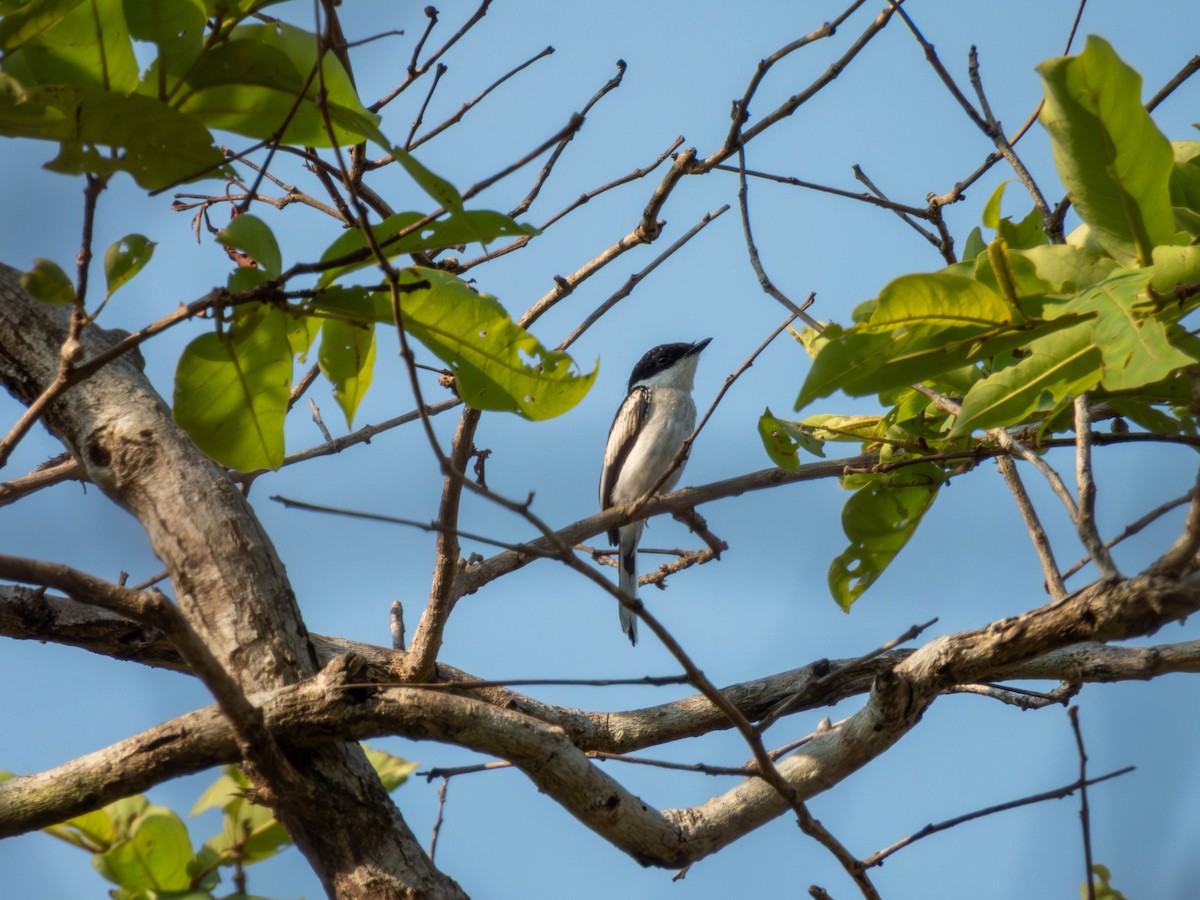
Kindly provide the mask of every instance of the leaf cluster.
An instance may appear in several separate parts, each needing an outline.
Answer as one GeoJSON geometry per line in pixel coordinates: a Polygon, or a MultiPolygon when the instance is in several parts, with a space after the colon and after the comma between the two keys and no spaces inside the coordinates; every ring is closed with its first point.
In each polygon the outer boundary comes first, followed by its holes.
{"type": "MultiPolygon", "coordinates": [[[[117,888],[109,892],[115,900],[215,900],[224,869],[241,873],[245,867],[268,859],[291,845],[291,838],[268,807],[252,802],[253,789],[246,776],[236,766],[224,766],[221,774],[202,794],[190,812],[193,817],[210,810],[221,811],[221,830],[194,849],[186,824],[177,812],[153,804],[141,793],[117,801],[102,808],[46,828],[42,831],[90,853],[94,869],[117,888]]],[[[389,793],[399,787],[416,768],[418,764],[376,749],[364,747],[370,761],[389,793]]],[[[240,890],[222,895],[223,900],[254,900],[240,890]]],[[[12,775],[0,772],[0,781],[12,775]]]]}
{"type": "Polygon", "coordinates": [[[1050,137],[1058,173],[1082,224],[1061,244],[1047,238],[1048,216],[1035,207],[1017,223],[1000,215],[1003,183],[985,206],[982,225],[969,236],[962,260],[939,271],[900,276],[854,310],[850,326],[831,325],[799,335],[814,360],[795,403],[797,411],[838,391],[851,396],[877,395],[883,411],[875,416],[810,415],[796,422],[782,422],[767,412],[759,424],[765,446],[775,464],[794,469],[804,440],[854,441],[886,463],[912,462],[912,468],[843,479],[856,493],[845,506],[842,522],[851,546],[830,565],[829,580],[834,599],[846,610],[879,576],[916,529],[953,464],[921,460],[991,446],[994,429],[1007,429],[1035,445],[1047,436],[1073,429],[1073,405],[1078,396],[1151,432],[1196,434],[1195,376],[1200,344],[1183,321],[1200,303],[1200,141],[1168,142],[1140,102],[1141,79],[1101,38],[1091,37],[1081,55],[1049,60],[1038,67],[1046,95],[1041,121],[1050,137]]]}
{"type": "MultiPolygon", "coordinates": [[[[206,177],[237,179],[236,166],[219,147],[213,132],[222,131],[305,152],[375,143],[437,204],[432,211],[402,212],[339,234],[317,263],[285,270],[279,245],[266,222],[242,211],[216,236],[238,263],[213,317],[216,329],[189,344],[178,365],[175,387],[175,417],[207,454],[231,468],[247,471],[279,468],[284,458],[284,419],[288,410],[294,362],[320,340],[317,360],[349,424],[373,379],[376,324],[399,325],[449,367],[461,398],[479,409],[511,411],[534,420],[562,414],[585,395],[597,373],[581,374],[568,355],[550,351],[511,319],[495,298],[479,294],[454,274],[412,266],[393,276],[389,261],[402,254],[420,254],[423,261],[445,248],[537,233],[499,212],[466,209],[460,192],[386,137],[381,117],[365,108],[345,67],[316,34],[290,24],[254,20],[268,3],[243,0],[0,0],[0,135],[54,141],[59,153],[47,168],[69,174],[85,174],[101,183],[122,171],[150,192],[206,177]],[[294,277],[319,272],[313,296],[300,303],[287,303],[280,292],[294,277]],[[134,46],[153,60],[140,70],[134,46]]],[[[140,235],[129,235],[104,254],[109,296],[148,263],[155,243],[140,235]]],[[[31,294],[50,303],[84,303],[68,275],[50,260],[38,260],[24,282],[31,294]]],[[[353,192],[355,180],[343,172],[344,185],[353,192]]]]}

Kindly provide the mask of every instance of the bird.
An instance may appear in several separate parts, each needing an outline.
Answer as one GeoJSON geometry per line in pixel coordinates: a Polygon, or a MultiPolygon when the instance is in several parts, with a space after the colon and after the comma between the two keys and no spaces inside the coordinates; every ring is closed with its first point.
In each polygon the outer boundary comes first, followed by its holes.
{"type": "MultiPolygon", "coordinates": [[[[602,510],[634,501],[646,494],[669,469],[695,425],[696,409],[691,394],[700,353],[710,343],[711,337],[692,343],[683,342],[659,345],[646,352],[632,370],[625,399],[617,411],[608,436],[599,486],[600,504],[602,510]]],[[[609,541],[618,548],[618,585],[628,598],[637,599],[637,547],[645,523],[643,519],[608,531],[609,541]]],[[[620,607],[621,628],[634,646],[637,642],[637,619],[623,603],[620,607]]],[[[682,474],[684,459],[658,488],[663,492],[671,490],[682,474]]]]}

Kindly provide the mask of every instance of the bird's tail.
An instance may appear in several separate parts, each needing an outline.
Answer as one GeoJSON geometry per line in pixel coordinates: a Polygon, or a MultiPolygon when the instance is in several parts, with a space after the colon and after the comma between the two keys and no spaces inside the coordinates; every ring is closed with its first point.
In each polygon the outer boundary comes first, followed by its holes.
{"type": "MultiPolygon", "coordinates": [[[[638,583],[637,566],[637,545],[640,529],[622,529],[619,544],[619,587],[630,598],[636,599],[638,583]]],[[[637,616],[622,604],[619,608],[621,627],[633,645],[637,645],[637,616]]]]}

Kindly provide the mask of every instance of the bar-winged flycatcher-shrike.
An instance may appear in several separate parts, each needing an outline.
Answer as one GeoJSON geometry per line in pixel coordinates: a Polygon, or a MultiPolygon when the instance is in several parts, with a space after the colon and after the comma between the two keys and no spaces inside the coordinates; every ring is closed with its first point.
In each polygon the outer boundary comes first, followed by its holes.
{"type": "MultiPolygon", "coordinates": [[[[600,482],[600,506],[604,509],[635,501],[649,491],[672,464],[695,425],[696,409],[691,394],[699,354],[712,339],[708,338],[694,343],[674,343],[657,346],[646,353],[635,366],[630,377],[627,396],[616,414],[608,436],[600,482]]],[[[631,600],[637,597],[637,547],[645,522],[637,521],[609,530],[609,540],[618,550],[619,587],[631,600]]],[[[621,628],[634,645],[637,641],[636,616],[622,604],[620,611],[621,628]]],[[[659,491],[670,491],[679,480],[684,466],[682,462],[661,485],[659,491]]]]}

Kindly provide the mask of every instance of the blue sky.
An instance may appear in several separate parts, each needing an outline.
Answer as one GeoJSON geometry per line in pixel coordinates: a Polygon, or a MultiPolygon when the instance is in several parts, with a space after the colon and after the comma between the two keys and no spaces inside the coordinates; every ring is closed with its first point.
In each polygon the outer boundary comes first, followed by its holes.
{"type": "MultiPolygon", "coordinates": [[[[724,140],[730,108],[761,58],[841,11],[829,4],[576,4],[499,1],[453,53],[425,121],[436,124],[510,68],[551,44],[557,51],[506,84],[455,128],[416,151],[422,162],[463,188],[493,173],[558,130],[626,60],[625,83],[595,108],[525,220],[538,225],[582,193],[649,163],[680,135],[703,156],[724,140]]],[[[1040,568],[996,468],[986,464],[945,491],[910,546],[848,616],[829,599],[824,572],[844,544],[838,521],[845,494],[830,480],[713,503],[701,511],[732,548],[720,562],[674,576],[667,591],[643,595],[715,683],[725,684],[865,651],[937,615],[936,635],[974,627],[1043,603],[1040,568]]],[[[732,174],[685,180],[663,211],[668,227],[658,245],[629,252],[537,323],[535,334],[552,345],[706,212],[734,204],[574,345],[581,366],[601,365],[595,389],[573,412],[545,424],[488,415],[475,442],[490,449],[488,484],[513,498],[535,491],[535,511],[557,526],[592,514],[604,437],[633,362],[652,344],[713,336],[696,377],[701,407],[786,314],[759,290],[742,238],[732,174]]],[[[836,863],[784,817],[694,867],[683,882],[641,867],[577,823],[515,771],[471,775],[452,782],[436,861],[478,898],[799,896],[813,882],[844,898],[855,893],[836,863]]],[[[312,631],[386,644],[389,602],[402,599],[414,623],[429,583],[433,541],[424,533],[282,509],[270,495],[431,520],[441,485],[424,439],[414,427],[258,481],[251,498],[276,542],[312,631]]],[[[911,36],[894,21],[829,89],[747,148],[749,167],[859,191],[850,166],[857,163],[891,198],[915,204],[968,175],[991,148],[938,82],[911,36]]],[[[929,822],[1069,783],[1078,769],[1068,717],[1061,708],[1024,713],[977,696],[941,698],[918,728],[883,758],[812,802],[812,810],[854,852],[866,856],[929,822]]],[[[1151,683],[1087,687],[1078,701],[1094,774],[1134,763],[1138,771],[1091,792],[1094,853],[1128,897],[1187,898],[1199,892],[1196,680],[1177,674],[1151,683]]],[[[622,638],[611,598],[555,564],[537,563],[464,600],[452,618],[442,659],[481,677],[633,677],[677,671],[669,655],[648,638],[635,650],[622,638]]],[[[59,647],[7,641],[0,652],[0,768],[29,773],[72,758],[209,702],[192,680],[59,647]]],[[[939,254],[893,215],[851,200],[755,182],[749,198],[758,246],[772,279],[796,300],[817,292],[816,316],[840,320],[897,274],[940,267],[939,254]]],[[[874,877],[887,898],[1076,896],[1084,868],[1075,799],[976,821],[897,854],[874,877]]],[[[1010,131],[1026,118],[1040,95],[1035,63],[1061,52],[1075,3],[911,1],[906,6],[965,89],[967,48],[977,43],[990,104],[1010,131]]],[[[216,244],[192,240],[188,218],[119,177],[99,206],[97,247],[137,230],[160,242],[154,260],[103,315],[108,327],[136,328],[223,282],[230,264],[216,244]]],[[[104,577],[140,580],[159,571],[138,525],[95,490],[64,484],[0,512],[2,551],[66,562],[104,577]]],[[[471,273],[515,315],[635,225],[655,175],[596,199],[525,248],[471,273]]],[[[0,142],[0,192],[10,213],[0,221],[0,260],[20,268],[45,255],[71,271],[80,228],[81,184],[41,170],[49,146],[0,142]]],[[[682,483],[700,484],[768,466],[754,427],[764,406],[786,415],[808,365],[798,345],[781,337],[734,386],[697,443],[682,483]]],[[[1100,33],[1145,77],[1148,97],[1197,52],[1200,5],[1090,3],[1079,34],[1100,33]]],[[[1192,451],[1117,447],[1098,451],[1100,529],[1107,536],[1192,483],[1192,451]]],[[[106,889],[82,853],[37,833],[0,843],[5,890],[28,900],[98,896],[106,889]]],[[[408,33],[364,46],[356,74],[367,103],[399,80],[424,21],[419,5],[359,0],[345,5],[350,39],[397,27],[408,33]]],[[[770,73],[751,108],[753,122],[827,68],[878,10],[868,4],[833,38],[797,53],[770,73]]],[[[728,788],[730,781],[606,763],[633,791],[660,808],[693,805],[728,788]]],[[[334,223],[297,207],[258,211],[281,238],[286,262],[313,258],[339,234],[334,223]]],[[[684,689],[534,688],[540,700],[591,709],[631,709],[688,694],[684,689]]],[[[250,870],[251,892],[283,898],[321,895],[315,878],[295,851],[250,870]]],[[[355,424],[379,421],[413,408],[396,359],[381,344],[379,372],[355,424]]],[[[721,734],[646,754],[680,761],[738,765],[749,754],[738,738],[721,734]]],[[[1193,79],[1155,114],[1169,139],[1196,138],[1200,84],[1193,79]]],[[[168,397],[175,360],[201,324],[173,330],[144,348],[150,377],[168,397]]],[[[510,541],[530,536],[525,522],[470,497],[462,527],[510,541]]],[[[995,185],[1011,175],[998,166],[945,214],[960,248],[995,185]]],[[[1182,524],[1177,514],[1120,548],[1116,560],[1128,573],[1147,563],[1182,524]]],[[[436,812],[436,786],[413,780],[395,796],[417,834],[428,835],[436,812]]],[[[376,744],[432,767],[479,760],[456,748],[391,739],[376,744]]],[[[1061,560],[1080,555],[1059,505],[1030,478],[1061,560]]],[[[1052,197],[1059,193],[1046,141],[1036,126],[1018,150],[1052,197]]],[[[859,708],[854,701],[781,722],[770,734],[779,744],[859,708]]],[[[18,448],[2,477],[20,476],[60,448],[40,429],[18,448]]],[[[174,780],[149,795],[185,813],[214,774],[174,780]]],[[[475,205],[506,210],[529,189],[533,167],[481,194],[475,205]]],[[[375,185],[397,209],[421,208],[426,200],[403,176],[388,172],[375,185]]],[[[401,138],[425,94],[420,85],[392,108],[384,129],[401,138]]],[[[682,525],[656,520],[642,539],[645,546],[693,546],[682,525]]],[[[456,29],[475,4],[445,3],[434,46],[456,29]]],[[[289,451],[321,442],[303,413],[288,425],[289,451]]],[[[312,391],[335,435],[346,430],[325,385],[312,391]]],[[[811,411],[864,411],[870,404],[832,397],[811,411]]],[[[1030,204],[1012,184],[1003,213],[1022,217],[1030,204]]],[[[197,844],[217,828],[211,813],[193,821],[197,844]]],[[[1195,639],[1193,624],[1160,633],[1162,642],[1195,639]]],[[[0,424],[16,420],[20,407],[0,398],[0,424]]],[[[302,22],[310,4],[279,7],[302,22]]],[[[456,425],[452,414],[436,421],[444,439],[456,425]]],[[[308,185],[295,166],[279,177],[308,185]]]]}

